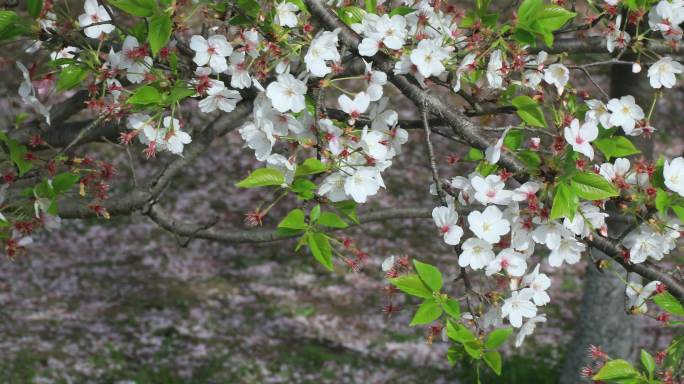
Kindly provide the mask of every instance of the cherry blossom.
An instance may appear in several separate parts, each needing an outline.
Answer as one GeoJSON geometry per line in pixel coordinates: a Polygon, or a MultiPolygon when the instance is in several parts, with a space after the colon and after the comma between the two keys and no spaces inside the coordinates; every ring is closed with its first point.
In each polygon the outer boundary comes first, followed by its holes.
{"type": "Polygon", "coordinates": [[[353,119],[356,119],[363,113],[367,110],[370,104],[370,97],[364,92],[359,92],[354,96],[354,100],[345,94],[340,95],[338,99],[339,104],[341,109],[353,119]]]}
{"type": "Polygon", "coordinates": [[[113,24],[104,22],[111,21],[109,14],[103,5],[99,5],[97,0],[86,0],[84,3],[84,13],[78,17],[79,26],[84,27],[84,32],[86,36],[94,39],[98,38],[103,34],[108,34],[114,31],[115,27],[113,24]]]}
{"type": "Polygon", "coordinates": [[[277,4],[275,8],[275,18],[274,20],[278,25],[293,28],[297,26],[297,16],[296,14],[299,10],[298,6],[295,4],[286,0],[282,2],[277,4]]]}
{"type": "Polygon", "coordinates": [[[526,337],[533,334],[537,323],[544,323],[547,321],[546,316],[542,314],[542,315],[535,316],[531,318],[526,322],[522,326],[518,332],[515,339],[515,347],[518,348],[522,345],[526,337]]]}
{"type": "Polygon", "coordinates": [[[650,85],[654,88],[658,89],[662,87],[671,88],[676,85],[676,75],[681,74],[684,70],[684,66],[670,57],[667,56],[662,58],[649,67],[648,74],[650,85]]]}
{"type": "Polygon", "coordinates": [[[501,71],[503,67],[502,55],[500,50],[497,49],[491,53],[486,73],[486,76],[489,86],[496,89],[503,89],[503,77],[501,71]]]}
{"type": "Polygon", "coordinates": [[[684,158],[678,157],[670,161],[665,161],[663,171],[664,182],[667,187],[671,190],[678,193],[679,195],[684,197],[684,158]]]}
{"type": "Polygon", "coordinates": [[[297,79],[289,73],[285,73],[278,75],[277,80],[269,84],[266,90],[266,95],[271,101],[274,108],[281,112],[291,111],[296,113],[301,111],[306,107],[305,102],[305,94],[307,90],[306,84],[302,81],[297,79]]]}
{"type": "Polygon", "coordinates": [[[564,262],[571,265],[576,263],[580,260],[581,254],[586,250],[586,245],[571,237],[563,237],[558,241],[558,245],[552,249],[549,255],[548,260],[549,265],[553,267],[560,267],[564,262]]]}
{"type": "Polygon", "coordinates": [[[198,35],[193,35],[190,41],[190,47],[195,53],[193,60],[197,66],[202,66],[207,65],[216,73],[220,73],[225,72],[228,68],[226,57],[231,55],[234,50],[224,35],[213,35],[206,39],[202,36],[198,35]]]}
{"type": "Polygon", "coordinates": [[[604,128],[608,128],[612,127],[610,120],[611,114],[608,110],[605,104],[602,101],[595,99],[585,101],[590,110],[585,114],[586,120],[591,120],[601,124],[604,128]]]}
{"type": "Polygon", "coordinates": [[[317,77],[322,77],[330,73],[332,69],[325,63],[328,61],[338,62],[341,58],[337,49],[338,39],[338,35],[341,29],[337,29],[331,32],[325,30],[312,40],[312,41],[304,58],[307,70],[313,75],[317,77]]]}
{"type": "Polygon", "coordinates": [[[503,318],[508,317],[511,325],[516,328],[520,328],[522,325],[523,318],[531,318],[537,315],[537,308],[531,301],[533,293],[530,291],[523,291],[519,292],[513,291],[510,298],[507,298],[501,308],[503,318]]]}
{"type": "Polygon", "coordinates": [[[488,206],[482,212],[476,211],[471,212],[468,216],[469,227],[472,232],[481,239],[493,244],[498,243],[503,235],[507,234],[510,230],[510,224],[507,220],[503,219],[503,213],[495,206],[488,206]]]}
{"type": "Polygon", "coordinates": [[[453,207],[443,207],[435,207],[432,212],[432,217],[439,230],[443,235],[444,241],[446,244],[453,245],[459,244],[464,231],[458,224],[458,214],[453,207]]]}
{"type": "Polygon", "coordinates": [[[532,299],[536,306],[542,306],[547,304],[550,302],[550,298],[546,291],[551,285],[551,281],[547,275],[539,272],[540,264],[538,264],[533,271],[533,272],[523,277],[523,284],[529,287],[522,290],[531,290],[533,294],[532,299]]]}
{"type": "Polygon", "coordinates": [[[242,98],[239,92],[229,89],[224,86],[211,86],[207,92],[207,97],[199,102],[198,106],[202,112],[209,113],[219,109],[225,112],[232,112],[235,108],[237,104],[242,98]]]}
{"type": "Polygon", "coordinates": [[[570,74],[568,68],[562,64],[555,63],[549,66],[544,72],[544,81],[549,84],[555,86],[560,96],[563,92],[566,84],[568,83],[570,74]]]}
{"type": "Polygon", "coordinates": [[[473,177],[470,181],[472,187],[475,191],[474,197],[482,204],[490,204],[507,205],[511,200],[513,191],[505,190],[505,184],[499,175],[490,175],[485,178],[478,176],[473,177]]]}
{"type": "Polygon", "coordinates": [[[478,238],[469,238],[461,245],[462,252],[459,256],[458,262],[461,267],[469,266],[474,270],[482,269],[490,263],[495,257],[492,246],[490,243],[478,238]]]}
{"type": "Polygon", "coordinates": [[[564,136],[566,140],[572,147],[574,151],[581,153],[588,157],[589,159],[593,159],[594,153],[593,147],[591,146],[591,142],[595,140],[598,136],[598,128],[594,121],[589,120],[580,126],[579,120],[573,119],[570,126],[564,128],[564,136]]]}
{"type": "Polygon", "coordinates": [[[379,171],[377,169],[370,167],[360,167],[354,171],[352,175],[346,178],[344,186],[344,191],[358,203],[366,203],[368,196],[376,195],[380,187],[384,187],[384,183],[379,171]]]}
{"type": "Polygon", "coordinates": [[[647,300],[655,293],[658,288],[658,286],[662,284],[660,281],[655,280],[650,282],[645,286],[631,281],[627,286],[625,292],[628,301],[627,305],[629,309],[637,313],[646,313],[648,309],[647,304],[647,300]]]}
{"type": "Polygon", "coordinates": [[[442,62],[444,60],[448,57],[449,51],[441,46],[437,41],[425,39],[420,41],[416,49],[413,50],[410,55],[410,60],[416,67],[423,77],[439,76],[444,72],[445,68],[442,62]]]}
{"type": "Polygon", "coordinates": [[[614,126],[621,126],[627,135],[632,135],[635,130],[636,122],[644,118],[645,116],[643,111],[640,106],[637,105],[633,96],[629,95],[621,97],[620,99],[611,99],[606,107],[611,111],[610,124],[614,126]]]}

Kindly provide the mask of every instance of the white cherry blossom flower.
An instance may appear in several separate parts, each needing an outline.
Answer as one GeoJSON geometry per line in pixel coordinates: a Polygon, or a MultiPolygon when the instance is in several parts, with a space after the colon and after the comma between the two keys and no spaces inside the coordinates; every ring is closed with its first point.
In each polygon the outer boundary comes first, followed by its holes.
{"type": "Polygon", "coordinates": [[[473,177],[470,181],[475,192],[474,198],[484,205],[491,204],[506,205],[510,203],[512,196],[512,191],[506,190],[504,181],[497,175],[490,175],[485,178],[478,176],[473,177]]]}
{"type": "Polygon", "coordinates": [[[496,89],[503,89],[503,80],[502,72],[503,64],[501,51],[498,49],[491,53],[486,73],[487,80],[490,87],[496,89]]]}
{"type": "Polygon", "coordinates": [[[347,200],[349,197],[345,191],[345,184],[347,177],[340,172],[335,172],[326,177],[321,184],[317,194],[325,196],[332,202],[337,202],[347,200]]]}
{"type": "Polygon", "coordinates": [[[300,112],[306,107],[305,102],[305,96],[307,89],[306,84],[302,81],[297,79],[289,73],[279,74],[276,81],[270,83],[266,90],[266,94],[275,109],[283,113],[291,110],[293,112],[300,112]]]}
{"type": "Polygon", "coordinates": [[[396,261],[396,257],[393,255],[388,257],[382,262],[381,266],[381,270],[384,272],[388,272],[393,269],[396,261]]]}
{"type": "Polygon", "coordinates": [[[667,0],[661,0],[658,4],[651,9],[649,13],[649,24],[650,28],[656,31],[660,31],[662,35],[666,40],[677,41],[681,40],[683,32],[680,26],[684,20],[684,7],[681,1],[677,1],[671,2],[667,0]]]}
{"type": "Polygon", "coordinates": [[[338,37],[340,30],[339,28],[331,32],[329,31],[324,31],[318,35],[313,39],[305,56],[304,59],[307,69],[313,76],[319,77],[323,77],[332,71],[330,67],[325,63],[328,61],[338,62],[341,58],[337,49],[338,37]]]}
{"type": "Polygon", "coordinates": [[[345,94],[339,95],[338,100],[341,109],[353,119],[356,119],[367,110],[370,104],[370,97],[364,92],[360,92],[355,95],[353,100],[345,94]]]}
{"type": "Polygon", "coordinates": [[[416,49],[411,52],[410,57],[411,62],[415,65],[419,72],[426,78],[432,76],[440,76],[445,70],[444,64],[441,62],[447,58],[450,52],[442,46],[439,42],[429,39],[425,39],[420,41],[416,49]]]}
{"type": "Polygon", "coordinates": [[[366,63],[364,59],[365,69],[365,77],[367,81],[368,86],[365,92],[369,95],[370,101],[377,101],[381,99],[383,95],[383,87],[387,82],[387,74],[382,71],[372,69],[372,63],[367,62],[366,63]]]}
{"type": "Polygon", "coordinates": [[[495,206],[487,206],[483,212],[475,211],[471,212],[468,216],[469,229],[478,237],[492,244],[498,243],[503,235],[507,234],[510,230],[510,225],[508,221],[504,219],[501,211],[495,206]]]}
{"type": "Polygon", "coordinates": [[[555,249],[561,244],[561,238],[568,237],[572,237],[572,234],[558,222],[554,220],[546,220],[542,221],[539,217],[534,217],[533,222],[539,225],[533,230],[532,236],[535,242],[546,245],[551,250],[555,249]]]}
{"type": "Polygon", "coordinates": [[[559,240],[558,246],[554,247],[549,255],[548,260],[549,265],[553,267],[560,267],[564,262],[571,265],[576,263],[580,260],[581,254],[586,250],[586,245],[572,237],[564,237],[559,240]]]}
{"type": "Polygon", "coordinates": [[[461,245],[462,252],[459,256],[458,262],[461,267],[469,266],[474,270],[478,270],[483,268],[489,264],[495,257],[491,244],[478,238],[469,238],[461,245]]]}
{"type": "Polygon", "coordinates": [[[235,108],[237,104],[242,98],[239,92],[235,90],[229,89],[224,86],[211,86],[207,92],[207,97],[200,101],[198,105],[201,111],[205,113],[209,113],[219,109],[225,112],[232,112],[235,108]]]}
{"type": "Polygon", "coordinates": [[[547,275],[539,272],[540,264],[538,264],[533,271],[533,272],[523,277],[523,284],[529,286],[528,288],[524,288],[523,290],[529,289],[533,292],[532,299],[536,306],[542,306],[547,304],[550,302],[550,298],[546,291],[551,285],[551,281],[547,275]]]}
{"type": "Polygon", "coordinates": [[[378,51],[383,46],[393,50],[397,50],[402,48],[405,42],[406,32],[406,22],[403,16],[399,15],[395,15],[390,18],[387,14],[380,16],[367,12],[360,26],[351,26],[357,30],[357,32],[362,31],[365,37],[358,46],[359,52],[362,56],[374,56],[378,51]]]}
{"type": "Polygon", "coordinates": [[[606,107],[612,112],[610,119],[610,124],[614,126],[621,126],[627,135],[631,135],[635,129],[636,122],[644,118],[645,116],[643,111],[640,106],[637,105],[633,96],[629,95],[621,97],[620,99],[611,99],[606,107]]]}
{"type": "Polygon", "coordinates": [[[145,79],[145,75],[149,72],[153,64],[152,58],[148,56],[145,48],[141,47],[137,39],[132,36],[127,36],[123,43],[121,52],[118,53],[118,67],[126,70],[126,76],[127,80],[133,83],[140,83],[145,79]]]}
{"type": "Polygon", "coordinates": [[[84,32],[87,37],[97,39],[103,34],[108,34],[115,30],[115,26],[112,24],[106,24],[107,21],[112,21],[107,11],[104,6],[98,4],[97,0],[86,0],[84,4],[84,9],[85,13],[79,16],[78,20],[81,27],[85,27],[84,32]],[[91,25],[93,24],[99,24],[97,25],[91,25]]]}
{"type": "Polygon", "coordinates": [[[354,171],[352,175],[346,178],[344,186],[345,192],[354,199],[355,202],[360,203],[365,203],[368,197],[377,194],[379,188],[384,186],[380,173],[377,169],[370,167],[359,167],[354,171]]]}
{"type": "Polygon", "coordinates": [[[557,90],[559,95],[562,95],[566,84],[568,83],[570,73],[567,67],[562,64],[557,63],[549,66],[544,72],[544,81],[549,84],[555,86],[557,90]]]}
{"type": "Polygon", "coordinates": [[[35,111],[44,117],[48,125],[51,125],[50,116],[50,107],[46,107],[43,103],[41,103],[37,96],[38,95],[32,83],[28,69],[21,62],[17,61],[16,64],[19,69],[22,73],[23,81],[20,86],[18,93],[24,103],[31,106],[35,111]]]}
{"type": "Polygon", "coordinates": [[[535,316],[531,318],[526,322],[522,326],[516,336],[515,341],[515,347],[518,348],[523,344],[525,338],[533,334],[537,323],[543,323],[547,321],[546,316],[542,314],[542,315],[535,316]]]}
{"type": "Polygon", "coordinates": [[[198,35],[191,36],[190,47],[195,53],[193,60],[197,66],[201,66],[208,65],[215,73],[221,73],[227,70],[228,66],[226,61],[226,57],[231,55],[234,50],[224,35],[213,35],[206,39],[202,36],[198,35]]]}
{"type": "Polygon", "coordinates": [[[658,89],[662,87],[671,88],[676,85],[676,75],[681,74],[684,70],[684,66],[670,57],[668,56],[662,58],[649,67],[648,74],[650,85],[654,88],[658,89]]]}
{"type": "Polygon", "coordinates": [[[296,162],[293,161],[293,158],[286,158],[285,156],[278,154],[271,154],[266,160],[268,167],[277,169],[284,175],[285,179],[285,184],[282,186],[286,187],[291,184],[295,176],[296,166],[296,162]]]}
{"type": "Polygon", "coordinates": [[[520,328],[522,325],[523,318],[533,318],[537,313],[537,307],[531,302],[532,294],[530,291],[515,292],[515,291],[511,293],[511,297],[505,300],[501,308],[502,314],[502,318],[508,317],[511,325],[516,328],[520,328]]]}
{"type": "Polygon", "coordinates": [[[179,120],[171,117],[172,116],[167,116],[162,119],[162,123],[166,131],[164,138],[165,144],[164,148],[176,155],[182,155],[184,145],[191,143],[191,138],[189,134],[181,130],[179,120]]]}
{"type": "Polygon", "coordinates": [[[565,127],[564,132],[564,136],[566,140],[572,147],[574,151],[581,153],[593,160],[594,152],[591,142],[595,140],[598,136],[598,128],[595,122],[590,119],[580,126],[579,120],[573,118],[570,127],[565,127]]]}
{"type": "Polygon", "coordinates": [[[454,82],[453,87],[454,92],[459,92],[461,88],[461,79],[464,74],[471,71],[475,68],[475,60],[478,56],[474,53],[470,53],[464,57],[456,71],[456,74],[454,82]]]}
{"type": "Polygon", "coordinates": [[[275,15],[274,22],[281,26],[293,28],[297,26],[297,17],[296,13],[300,10],[297,5],[286,0],[282,2],[277,4],[275,8],[275,15]]]}
{"type": "Polygon", "coordinates": [[[575,215],[572,220],[565,218],[563,223],[564,227],[568,229],[578,236],[582,238],[588,237],[592,230],[599,230],[606,227],[605,219],[610,215],[600,211],[599,207],[587,202],[583,202],[578,209],[578,211],[575,215]]]}
{"type": "Polygon", "coordinates": [[[513,191],[513,192],[511,197],[513,201],[520,202],[525,201],[532,200],[536,198],[536,194],[542,186],[538,183],[533,181],[528,181],[513,191]]]}
{"type": "Polygon", "coordinates": [[[249,88],[251,86],[252,82],[251,76],[247,70],[247,66],[245,62],[245,51],[234,51],[230,56],[227,72],[231,77],[230,85],[234,88],[241,89],[249,88]]]}
{"type": "Polygon", "coordinates": [[[505,248],[498,253],[495,259],[488,264],[485,272],[488,277],[503,270],[510,276],[519,277],[523,276],[527,268],[527,264],[524,255],[511,248],[505,248]]]}
{"type": "Polygon", "coordinates": [[[663,171],[664,182],[667,187],[671,190],[678,193],[679,195],[684,197],[684,158],[678,157],[670,161],[665,161],[663,171]]]}
{"type": "Polygon", "coordinates": [[[459,244],[464,231],[458,224],[458,214],[452,206],[445,207],[444,205],[440,207],[435,207],[432,212],[433,219],[441,234],[443,234],[444,242],[450,245],[455,245],[459,244]]]}
{"type": "Polygon", "coordinates": [[[647,302],[650,297],[655,294],[658,289],[658,287],[662,282],[655,280],[650,282],[645,286],[631,281],[627,286],[625,291],[628,301],[627,305],[630,310],[635,313],[645,314],[648,310],[647,302]]]}
{"type": "Polygon", "coordinates": [[[638,264],[645,262],[649,257],[657,261],[662,260],[666,251],[664,239],[661,235],[651,228],[648,224],[644,223],[625,237],[623,241],[624,246],[629,250],[629,259],[631,263],[638,264]]]}
{"type": "Polygon", "coordinates": [[[369,131],[367,125],[363,130],[360,142],[361,142],[361,146],[366,154],[376,160],[385,160],[388,156],[389,152],[389,148],[387,145],[387,135],[382,132],[373,130],[369,131]]]}
{"type": "Polygon", "coordinates": [[[591,120],[601,124],[605,128],[610,128],[614,125],[610,123],[611,114],[608,110],[605,104],[601,100],[594,99],[586,101],[587,106],[590,108],[587,112],[585,116],[586,120],[591,120]]]}

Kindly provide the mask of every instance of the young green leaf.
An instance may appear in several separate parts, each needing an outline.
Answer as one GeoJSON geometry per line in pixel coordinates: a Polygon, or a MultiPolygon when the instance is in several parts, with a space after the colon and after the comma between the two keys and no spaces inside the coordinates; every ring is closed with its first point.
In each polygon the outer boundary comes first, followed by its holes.
{"type": "Polygon", "coordinates": [[[324,172],[327,170],[327,165],[323,163],[319,160],[315,158],[307,158],[302,164],[297,166],[295,173],[296,176],[302,176],[316,174],[324,172]]]}
{"type": "Polygon", "coordinates": [[[28,0],[26,1],[27,7],[27,9],[30,15],[34,18],[38,18],[42,10],[43,6],[43,0],[28,0]]]}
{"type": "Polygon", "coordinates": [[[442,285],[442,275],[440,271],[435,267],[429,264],[421,262],[415,259],[413,261],[416,270],[419,276],[423,281],[427,287],[428,287],[434,292],[440,292],[442,285]]]}
{"type": "Polygon", "coordinates": [[[460,319],[461,315],[460,310],[460,304],[457,300],[449,298],[442,305],[443,308],[446,313],[450,316],[457,320],[460,319]]]}
{"type": "Polygon", "coordinates": [[[327,269],[331,271],[333,270],[332,257],[332,249],[330,245],[328,237],[324,233],[310,232],[308,234],[307,243],[313,255],[319,263],[327,269]]]}
{"type": "Polygon", "coordinates": [[[300,209],[294,209],[287,214],[285,218],[284,217],[278,225],[278,228],[283,228],[297,230],[305,230],[308,226],[305,220],[305,216],[304,212],[300,209]]]}
{"type": "Polygon", "coordinates": [[[684,308],[680,302],[673,296],[668,292],[664,292],[653,296],[653,300],[655,304],[665,311],[671,314],[684,317],[684,308]]]}
{"type": "Polygon", "coordinates": [[[236,184],[238,187],[245,188],[251,188],[269,186],[279,186],[285,183],[285,178],[281,171],[273,168],[261,168],[255,170],[247,177],[236,184]]]}
{"type": "Polygon", "coordinates": [[[484,353],[483,358],[485,362],[494,372],[497,376],[501,376],[502,364],[502,359],[500,353],[497,351],[488,351],[484,353]]]}
{"type": "Polygon", "coordinates": [[[432,298],[433,293],[423,282],[418,275],[414,274],[406,274],[408,275],[403,275],[396,278],[390,279],[390,283],[396,287],[403,292],[413,296],[424,298],[432,298]]]}
{"type": "Polygon", "coordinates": [[[542,110],[538,102],[528,96],[521,95],[512,100],[512,105],[516,108],[516,112],[523,121],[529,125],[543,128],[547,126],[547,124],[542,110]]]}
{"type": "Polygon", "coordinates": [[[656,193],[655,204],[656,208],[660,214],[664,216],[671,202],[670,198],[668,193],[662,189],[658,188],[656,193]]]}
{"type": "Polygon", "coordinates": [[[485,342],[485,348],[492,350],[499,348],[508,338],[511,334],[513,330],[512,328],[498,328],[491,332],[487,338],[485,342]]]}
{"type": "Polygon", "coordinates": [[[162,98],[160,92],[155,88],[151,86],[146,85],[137,88],[134,92],[127,100],[128,104],[139,105],[143,105],[156,104],[161,102],[162,98]]]}
{"type": "Polygon", "coordinates": [[[600,380],[617,382],[619,380],[633,379],[638,376],[638,371],[630,364],[626,361],[621,359],[615,359],[607,362],[592,379],[596,381],[600,380]]]}
{"type": "Polygon", "coordinates": [[[171,18],[168,14],[164,13],[159,15],[151,16],[149,24],[149,30],[147,40],[150,46],[152,53],[156,56],[159,51],[168,43],[172,32],[172,22],[171,18]]]}
{"type": "Polygon", "coordinates": [[[320,204],[316,204],[311,210],[309,214],[309,218],[311,223],[314,224],[317,222],[320,216],[321,212],[321,208],[320,204]]]}
{"type": "Polygon", "coordinates": [[[460,324],[451,321],[447,321],[447,336],[451,339],[462,344],[463,344],[477,340],[476,336],[467,328],[460,324]]]}
{"type": "Polygon", "coordinates": [[[69,172],[65,172],[57,175],[53,178],[52,182],[52,186],[56,194],[62,194],[69,191],[79,180],[80,176],[74,173],[69,172]]]}
{"type": "Polygon", "coordinates": [[[572,177],[571,183],[574,194],[586,200],[601,200],[618,195],[619,193],[614,185],[601,176],[591,172],[582,172],[584,173],[579,173],[572,177]]]}
{"type": "Polygon", "coordinates": [[[319,218],[317,224],[325,226],[331,228],[347,228],[348,224],[340,218],[337,214],[330,212],[322,212],[319,218]]]}
{"type": "Polygon", "coordinates": [[[592,143],[599,151],[603,153],[605,157],[609,160],[612,158],[623,157],[640,153],[640,152],[629,139],[623,136],[619,136],[615,137],[609,137],[596,140],[592,143]]]}
{"type": "Polygon", "coordinates": [[[56,86],[57,90],[60,91],[71,89],[80,84],[84,81],[88,74],[87,70],[79,66],[75,65],[70,65],[63,68],[60,73],[56,86]]]}
{"type": "Polygon", "coordinates": [[[149,17],[153,15],[158,8],[156,0],[108,0],[108,3],[132,15],[140,17],[149,17]]]}
{"type": "Polygon", "coordinates": [[[640,359],[643,366],[646,371],[649,375],[649,377],[652,377],[656,367],[655,359],[649,354],[646,350],[642,349],[640,359]]]}
{"type": "Polygon", "coordinates": [[[412,326],[432,323],[434,321],[440,317],[442,313],[442,309],[439,305],[434,298],[429,298],[424,301],[419,307],[409,325],[412,326]]]}
{"type": "Polygon", "coordinates": [[[572,220],[579,206],[579,201],[577,196],[575,195],[571,186],[565,183],[559,183],[556,189],[550,216],[551,219],[556,219],[566,217],[571,220],[572,220]]]}

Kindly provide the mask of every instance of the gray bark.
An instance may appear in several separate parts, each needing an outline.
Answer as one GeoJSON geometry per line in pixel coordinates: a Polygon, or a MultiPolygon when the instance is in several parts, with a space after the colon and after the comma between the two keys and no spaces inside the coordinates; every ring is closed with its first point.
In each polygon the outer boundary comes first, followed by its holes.
{"type": "MultiPolygon", "coordinates": [[[[600,346],[608,355],[634,361],[637,353],[635,344],[639,330],[636,318],[626,313],[624,299],[625,286],[623,282],[610,272],[599,272],[595,265],[589,263],[586,271],[583,296],[575,333],[564,360],[559,383],[566,384],[590,381],[580,376],[580,370],[591,362],[587,350],[591,344],[600,346]]],[[[629,94],[635,97],[640,106],[645,109],[651,104],[652,92],[643,70],[641,74],[633,74],[629,65],[614,65],[611,74],[610,94],[613,98],[629,94]]],[[[653,151],[652,143],[648,140],[635,140],[635,144],[639,147],[646,158],[650,158],[653,151]]],[[[592,248],[594,258],[606,258],[605,254],[592,248]]],[[[616,263],[612,263],[622,276],[626,276],[626,271],[616,263]]],[[[618,234],[622,228],[613,228],[618,234]]]]}

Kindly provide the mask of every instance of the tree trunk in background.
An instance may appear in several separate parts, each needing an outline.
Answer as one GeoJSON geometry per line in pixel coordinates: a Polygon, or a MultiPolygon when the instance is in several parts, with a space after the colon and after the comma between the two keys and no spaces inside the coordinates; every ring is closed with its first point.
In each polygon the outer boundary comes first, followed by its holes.
{"type": "MultiPolygon", "coordinates": [[[[575,333],[564,360],[559,383],[566,384],[590,381],[580,376],[580,370],[591,362],[586,349],[592,344],[599,346],[612,357],[634,360],[636,356],[635,342],[638,335],[637,319],[625,313],[624,294],[625,286],[613,273],[601,273],[593,264],[589,263],[585,277],[584,291],[575,333]]],[[[652,100],[652,92],[644,70],[639,74],[632,74],[631,65],[612,65],[610,95],[616,97],[631,94],[636,98],[637,102],[646,112],[652,100]]],[[[646,158],[650,158],[653,151],[653,141],[637,139],[634,144],[641,149],[646,158]]],[[[592,248],[591,252],[595,259],[607,257],[601,252],[592,248]]],[[[614,264],[622,276],[626,276],[625,271],[621,266],[614,264]]],[[[614,228],[616,233],[620,232],[621,228],[614,228]]]]}

